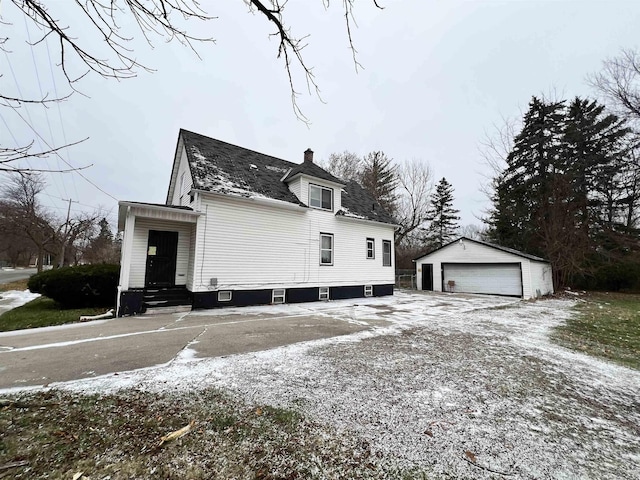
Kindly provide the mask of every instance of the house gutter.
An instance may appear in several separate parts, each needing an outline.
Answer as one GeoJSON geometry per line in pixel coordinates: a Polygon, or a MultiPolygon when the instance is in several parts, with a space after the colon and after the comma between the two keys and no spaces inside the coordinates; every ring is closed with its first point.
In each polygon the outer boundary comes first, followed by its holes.
{"type": "Polygon", "coordinates": [[[212,192],[205,190],[192,189],[191,192],[198,193],[204,196],[215,198],[225,199],[245,203],[249,203],[291,210],[301,212],[308,211],[308,207],[266,197],[245,196],[234,194],[227,194],[212,192]]]}

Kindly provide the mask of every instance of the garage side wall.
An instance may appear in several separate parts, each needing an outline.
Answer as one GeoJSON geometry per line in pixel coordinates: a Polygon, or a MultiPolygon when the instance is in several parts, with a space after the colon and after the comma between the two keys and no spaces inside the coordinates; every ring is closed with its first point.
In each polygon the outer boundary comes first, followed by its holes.
{"type": "Polygon", "coordinates": [[[534,297],[553,294],[554,290],[551,264],[544,262],[531,261],[531,272],[532,296],[534,297]]]}
{"type": "Polygon", "coordinates": [[[418,289],[422,289],[422,273],[424,264],[433,264],[433,286],[434,291],[443,291],[442,286],[442,263],[482,263],[486,264],[495,263],[521,263],[522,275],[523,298],[530,298],[532,294],[531,271],[530,266],[531,262],[525,258],[483,245],[463,240],[462,243],[458,242],[452,244],[416,260],[417,276],[417,285],[418,289]]]}

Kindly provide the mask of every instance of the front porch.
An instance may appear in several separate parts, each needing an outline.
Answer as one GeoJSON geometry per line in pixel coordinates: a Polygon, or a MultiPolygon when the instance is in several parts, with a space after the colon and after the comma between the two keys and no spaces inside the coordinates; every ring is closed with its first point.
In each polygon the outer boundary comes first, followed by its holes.
{"type": "Polygon", "coordinates": [[[188,207],[182,207],[131,202],[120,202],[119,219],[119,229],[124,231],[122,250],[120,279],[118,288],[117,311],[118,316],[142,313],[149,308],[184,305],[192,305],[193,263],[197,223],[201,214],[188,207]]]}

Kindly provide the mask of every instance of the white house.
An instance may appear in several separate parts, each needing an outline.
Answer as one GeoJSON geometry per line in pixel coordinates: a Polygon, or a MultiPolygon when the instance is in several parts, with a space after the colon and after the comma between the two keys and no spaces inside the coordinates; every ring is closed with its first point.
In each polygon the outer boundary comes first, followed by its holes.
{"type": "Polygon", "coordinates": [[[541,258],[512,249],[462,237],[414,260],[416,264],[417,289],[425,290],[502,295],[520,297],[527,299],[554,293],[551,264],[541,258]]]}
{"type": "Polygon", "coordinates": [[[119,229],[124,231],[118,301],[118,315],[142,312],[147,306],[191,302],[194,309],[224,306],[311,301],[394,294],[394,221],[356,182],[343,182],[313,163],[313,151],[304,152],[304,163],[296,164],[187,131],[180,130],[166,202],[162,205],[119,201],[119,229]]]}

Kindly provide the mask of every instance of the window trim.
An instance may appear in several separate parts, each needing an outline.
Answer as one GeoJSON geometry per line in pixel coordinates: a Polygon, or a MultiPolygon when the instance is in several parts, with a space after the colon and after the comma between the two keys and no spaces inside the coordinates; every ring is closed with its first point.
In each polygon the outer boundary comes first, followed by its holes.
{"type": "Polygon", "coordinates": [[[330,300],[330,291],[329,287],[319,287],[319,300],[323,300],[326,301],[330,300]]]}
{"type": "Polygon", "coordinates": [[[364,296],[367,297],[372,297],[373,295],[373,285],[365,285],[364,288],[364,296]]]}
{"type": "Polygon", "coordinates": [[[335,247],[334,240],[334,235],[330,233],[320,232],[319,237],[319,262],[320,266],[333,266],[334,262],[334,251],[335,247]],[[323,237],[327,237],[331,238],[331,249],[329,250],[331,254],[331,259],[330,263],[323,262],[322,252],[328,249],[323,249],[322,242],[323,237]]]}
{"type": "Polygon", "coordinates": [[[373,238],[368,237],[367,239],[366,237],[366,259],[375,259],[375,239],[373,238]],[[371,242],[371,248],[368,247],[371,242]],[[371,255],[368,254],[371,253],[371,255]]]}
{"type": "Polygon", "coordinates": [[[327,187],[320,185],[309,183],[308,192],[308,203],[309,207],[321,210],[329,211],[333,212],[334,200],[334,188],[327,187]],[[311,200],[311,192],[312,188],[316,188],[320,189],[321,194],[320,195],[320,206],[312,205],[311,200]],[[329,208],[322,207],[322,197],[323,197],[322,193],[325,189],[331,192],[331,204],[329,208]]]}
{"type": "Polygon", "coordinates": [[[218,291],[218,302],[228,302],[232,300],[232,291],[228,290],[220,290],[222,291],[218,291]],[[228,298],[221,298],[225,295],[223,294],[228,294],[228,298]]]}
{"type": "Polygon", "coordinates": [[[286,289],[273,289],[272,292],[272,304],[282,304],[286,303],[286,289]],[[281,301],[276,301],[277,297],[282,299],[281,301]]]}
{"type": "Polygon", "coordinates": [[[387,266],[391,267],[392,265],[392,244],[390,240],[382,240],[383,249],[382,256],[382,262],[383,266],[387,266]],[[388,263],[386,263],[385,245],[389,245],[388,263]]]}

